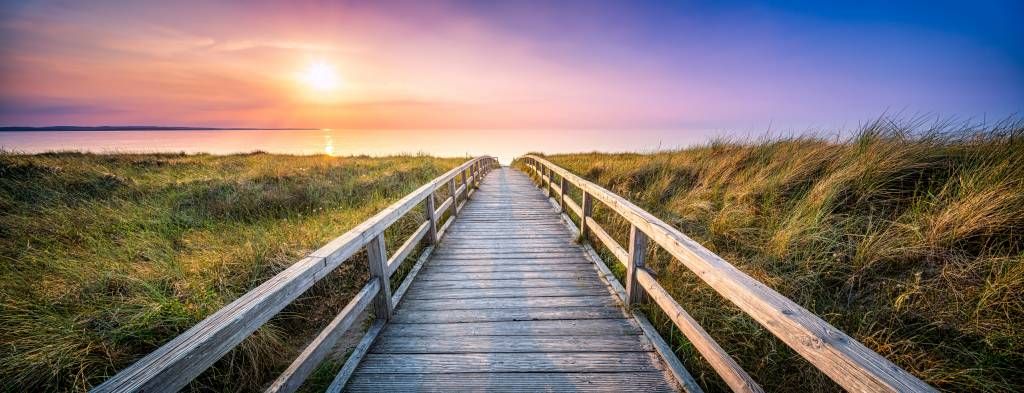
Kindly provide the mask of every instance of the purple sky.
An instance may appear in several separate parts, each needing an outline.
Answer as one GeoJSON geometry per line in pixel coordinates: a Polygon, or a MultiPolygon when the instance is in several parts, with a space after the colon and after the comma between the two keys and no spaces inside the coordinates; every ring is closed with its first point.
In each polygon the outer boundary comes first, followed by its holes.
{"type": "Polygon", "coordinates": [[[752,130],[850,127],[885,113],[996,120],[1023,111],[1024,99],[1024,3],[1017,1],[858,3],[776,2],[772,6],[741,2],[498,2],[163,2],[40,2],[0,2],[0,125],[111,124],[163,124],[201,126],[356,128],[456,128],[752,130]],[[296,80],[312,61],[328,64],[341,82],[335,90],[312,90],[296,80]]]}

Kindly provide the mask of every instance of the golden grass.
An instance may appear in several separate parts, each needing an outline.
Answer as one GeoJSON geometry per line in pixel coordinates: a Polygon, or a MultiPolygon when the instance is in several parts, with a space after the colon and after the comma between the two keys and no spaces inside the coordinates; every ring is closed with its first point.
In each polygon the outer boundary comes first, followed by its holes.
{"type": "MultiPolygon", "coordinates": [[[[820,316],[932,385],[947,391],[1024,391],[1024,192],[1024,123],[1010,120],[987,128],[880,119],[845,141],[807,136],[747,143],[720,141],[684,150],[642,154],[568,154],[547,156],[552,162],[620,194],[694,238],[730,262],[820,316]]],[[[653,250],[650,264],[661,282],[753,377],[770,391],[829,391],[838,387],[662,251],[653,250]]],[[[713,390],[725,389],[721,381],[665,317],[656,314],[653,319],[693,373],[713,390]]],[[[622,242],[628,232],[627,224],[597,207],[596,220],[622,242]]]]}
{"type": "MultiPolygon", "coordinates": [[[[307,254],[464,160],[411,156],[376,158],[252,154],[225,156],[168,154],[114,155],[60,153],[19,155],[0,153],[0,322],[0,391],[84,391],[146,354],[307,254]]],[[[368,279],[364,258],[358,255],[301,297],[195,381],[191,390],[255,391],[277,375],[368,279]]],[[[420,223],[412,219],[401,221],[386,233],[389,247],[397,247],[420,223]]]]}

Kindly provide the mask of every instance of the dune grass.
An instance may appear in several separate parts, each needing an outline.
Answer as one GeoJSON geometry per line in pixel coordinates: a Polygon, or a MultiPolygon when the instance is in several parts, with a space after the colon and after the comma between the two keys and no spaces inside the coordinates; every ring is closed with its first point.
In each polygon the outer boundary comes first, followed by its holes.
{"type": "MultiPolygon", "coordinates": [[[[930,384],[946,391],[1024,391],[1024,123],[1015,120],[980,128],[880,119],[845,141],[811,136],[785,138],[749,143],[720,141],[694,148],[649,154],[571,154],[547,156],[552,162],[624,196],[711,249],[747,273],[800,304],[930,384]]],[[[767,391],[832,391],[840,388],[661,250],[652,250],[649,263],[660,282],[767,391]]],[[[665,316],[649,308],[652,319],[701,383],[713,390],[726,390],[724,384],[665,316]]],[[[595,203],[595,218],[622,244],[627,244],[628,224],[595,203]]],[[[605,249],[605,261],[614,261],[605,249]]]]}
{"type": "MultiPolygon", "coordinates": [[[[163,154],[108,155],[71,153],[24,155],[1,153],[0,158],[0,386],[9,391],[84,391],[138,359],[304,256],[430,180],[465,160],[415,156],[375,158],[254,154],[223,156],[163,154]]],[[[255,391],[277,375],[368,279],[365,258],[358,256],[318,284],[190,385],[192,391],[255,391]]],[[[400,222],[386,233],[391,250],[420,223],[412,219],[400,222]]]]}

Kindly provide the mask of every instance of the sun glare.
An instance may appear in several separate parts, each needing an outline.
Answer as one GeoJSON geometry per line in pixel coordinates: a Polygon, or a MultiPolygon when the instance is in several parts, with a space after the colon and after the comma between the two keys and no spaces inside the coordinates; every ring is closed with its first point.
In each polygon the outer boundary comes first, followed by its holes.
{"type": "Polygon", "coordinates": [[[305,70],[301,72],[300,78],[304,84],[313,89],[319,91],[330,91],[336,89],[340,82],[336,71],[334,67],[328,63],[321,61],[310,63],[305,70]]]}

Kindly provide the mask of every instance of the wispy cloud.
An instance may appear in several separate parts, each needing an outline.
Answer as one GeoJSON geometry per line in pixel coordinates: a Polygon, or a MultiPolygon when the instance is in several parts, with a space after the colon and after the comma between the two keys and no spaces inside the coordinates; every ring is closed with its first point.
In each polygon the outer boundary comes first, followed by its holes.
{"type": "Polygon", "coordinates": [[[1021,46],[994,41],[1015,39],[1007,33],[1020,30],[1004,18],[993,18],[992,26],[964,26],[938,19],[934,13],[966,13],[979,17],[998,12],[964,6],[942,10],[906,8],[907,20],[878,17],[841,18],[845,10],[821,5],[798,10],[775,7],[740,7],[699,2],[680,5],[578,2],[554,3],[375,2],[371,3],[269,2],[234,3],[214,1],[152,2],[39,2],[0,4],[0,94],[8,103],[0,121],[111,123],[168,121],[176,124],[243,125],[256,124],[322,127],[611,127],[763,127],[769,124],[818,124],[825,119],[853,122],[896,106],[915,111],[967,115],[1021,112],[1024,101],[1021,46]],[[343,88],[326,98],[297,84],[296,73],[312,61],[327,61],[337,67],[343,88]]]}

